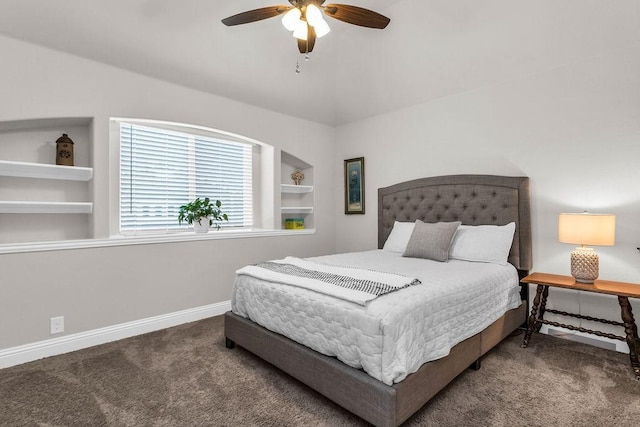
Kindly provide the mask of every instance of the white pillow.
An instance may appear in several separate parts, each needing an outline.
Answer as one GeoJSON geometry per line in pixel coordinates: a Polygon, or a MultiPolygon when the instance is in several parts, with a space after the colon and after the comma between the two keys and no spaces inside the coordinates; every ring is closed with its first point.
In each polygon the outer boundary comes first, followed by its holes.
{"type": "Polygon", "coordinates": [[[414,230],[415,222],[403,222],[395,221],[393,228],[384,245],[382,250],[393,252],[404,253],[408,243],[414,230]]]}
{"type": "Polygon", "coordinates": [[[502,226],[489,225],[471,226],[461,225],[455,233],[451,246],[448,258],[468,261],[492,263],[506,265],[508,260],[509,253],[512,243],[515,230],[515,222],[502,226]]]}

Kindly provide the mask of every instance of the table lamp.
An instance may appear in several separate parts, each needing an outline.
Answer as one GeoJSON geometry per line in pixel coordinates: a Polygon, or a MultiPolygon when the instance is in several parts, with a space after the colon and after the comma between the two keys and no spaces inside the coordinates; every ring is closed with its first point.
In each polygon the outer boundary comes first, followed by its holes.
{"type": "Polygon", "coordinates": [[[563,213],[559,215],[559,242],[582,245],[571,252],[571,274],[577,282],[586,283],[593,283],[599,274],[599,259],[595,250],[587,245],[604,246],[613,246],[615,242],[615,215],[607,214],[594,214],[586,213],[563,213]]]}

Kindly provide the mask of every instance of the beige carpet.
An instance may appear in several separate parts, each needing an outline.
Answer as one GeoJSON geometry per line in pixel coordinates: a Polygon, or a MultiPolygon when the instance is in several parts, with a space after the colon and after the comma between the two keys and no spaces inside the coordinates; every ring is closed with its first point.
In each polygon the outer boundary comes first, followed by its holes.
{"type": "MultiPolygon", "coordinates": [[[[367,424],[239,347],[229,350],[224,347],[222,316],[19,366],[0,370],[0,426],[358,426],[367,424]]],[[[640,426],[640,382],[635,380],[626,355],[543,335],[535,335],[529,348],[520,349],[521,336],[509,338],[485,357],[479,371],[466,371],[408,421],[405,425],[457,426],[640,426]]]]}

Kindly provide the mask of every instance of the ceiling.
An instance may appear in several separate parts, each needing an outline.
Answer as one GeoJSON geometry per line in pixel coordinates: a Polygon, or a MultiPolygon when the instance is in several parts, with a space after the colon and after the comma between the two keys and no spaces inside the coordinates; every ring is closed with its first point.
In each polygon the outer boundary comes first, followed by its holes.
{"type": "Polygon", "coordinates": [[[308,63],[298,54],[295,41],[276,18],[245,25],[226,27],[220,21],[225,17],[250,9],[288,3],[281,0],[57,0],[0,0],[0,34],[91,59],[185,86],[321,123],[336,126],[413,105],[541,72],[640,40],[640,0],[594,1],[570,0],[338,0],[343,3],[372,9],[389,17],[392,21],[384,31],[353,26],[328,18],[332,32],[318,41],[308,63]],[[297,60],[302,68],[302,74],[295,74],[297,60]]]}

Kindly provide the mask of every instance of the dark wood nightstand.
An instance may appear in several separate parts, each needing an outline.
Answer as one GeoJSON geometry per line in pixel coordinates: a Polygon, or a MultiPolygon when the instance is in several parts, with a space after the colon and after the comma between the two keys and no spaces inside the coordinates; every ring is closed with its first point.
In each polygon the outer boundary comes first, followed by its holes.
{"type": "Polygon", "coordinates": [[[631,365],[637,379],[640,380],[640,340],[630,304],[628,298],[640,298],[640,284],[600,280],[596,280],[594,284],[577,283],[573,277],[560,275],[540,273],[532,273],[520,281],[526,283],[537,284],[536,295],[533,302],[522,347],[527,347],[534,331],[539,332],[542,324],[565,328],[617,340],[626,341],[629,347],[631,365]],[[621,309],[622,322],[613,321],[560,311],[545,308],[550,287],[563,288],[617,296],[621,309]],[[613,325],[624,327],[626,335],[625,337],[599,331],[564,324],[543,319],[545,312],[613,325]]]}

